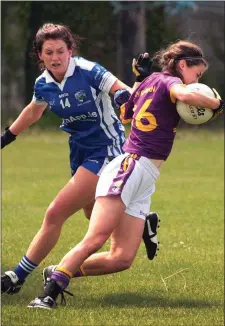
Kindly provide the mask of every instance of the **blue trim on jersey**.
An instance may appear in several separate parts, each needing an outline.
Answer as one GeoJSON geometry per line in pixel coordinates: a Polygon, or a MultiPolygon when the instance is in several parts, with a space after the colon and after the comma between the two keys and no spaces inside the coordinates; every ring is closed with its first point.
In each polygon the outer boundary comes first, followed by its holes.
{"type": "MultiPolygon", "coordinates": [[[[124,137],[120,137],[119,140],[120,144],[120,148],[122,149],[121,152],[122,155],[124,152],[122,148],[123,146],[124,145],[126,138],[124,133],[124,137]]],[[[119,133],[121,129],[120,129],[121,127],[124,128],[121,122],[121,125],[117,124],[115,124],[115,130],[119,133]]],[[[113,118],[116,123],[116,120],[114,116],[112,116],[112,120],[113,118]]]]}
{"type": "Polygon", "coordinates": [[[102,106],[100,102],[99,105],[100,103],[99,107],[102,113],[102,122],[104,125],[107,131],[110,135],[112,139],[114,147],[113,150],[113,155],[115,156],[119,156],[117,155],[121,154],[121,151],[119,151],[118,146],[118,142],[116,137],[110,132],[109,127],[106,123],[104,117],[104,111],[103,104],[102,106]],[[117,153],[115,152],[116,150],[117,152],[117,153]]]}
{"type": "Polygon", "coordinates": [[[122,153],[122,144],[125,136],[123,127],[121,127],[121,123],[118,118],[112,118],[115,114],[110,98],[108,94],[114,82],[118,79],[100,65],[96,63],[87,60],[81,57],[71,57],[70,62],[65,77],[61,83],[56,82],[46,69],[42,75],[37,78],[34,88],[34,94],[33,101],[37,103],[45,102],[49,105],[49,109],[54,113],[63,119],[62,123],[60,127],[63,131],[73,135],[79,145],[85,148],[98,148],[102,146],[110,145],[112,149],[112,155],[117,155],[122,153]]]}

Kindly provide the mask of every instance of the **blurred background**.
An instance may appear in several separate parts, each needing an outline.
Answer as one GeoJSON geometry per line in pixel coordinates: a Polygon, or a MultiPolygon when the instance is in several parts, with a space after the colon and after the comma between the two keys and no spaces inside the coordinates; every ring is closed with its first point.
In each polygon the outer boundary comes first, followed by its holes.
{"type": "MultiPolygon", "coordinates": [[[[201,80],[201,82],[216,88],[223,98],[225,97],[224,86],[224,1],[79,1],[2,1],[1,6],[2,17],[1,21],[2,39],[1,57],[2,85],[1,126],[4,127],[12,122],[26,105],[31,101],[34,82],[40,73],[37,64],[31,57],[33,40],[38,29],[42,24],[47,22],[60,23],[69,26],[74,33],[84,38],[81,44],[80,55],[91,61],[96,61],[109,70],[128,85],[132,85],[134,78],[132,74],[131,65],[132,58],[143,52],[148,52],[152,54],[170,43],[180,39],[187,39],[198,43],[203,49],[210,66],[208,71],[201,80]]],[[[41,120],[40,127],[59,126],[58,118],[48,111],[41,120]]],[[[222,115],[220,119],[196,128],[220,129],[224,127],[222,115]]],[[[181,123],[182,127],[188,127],[185,123],[181,123]]]]}

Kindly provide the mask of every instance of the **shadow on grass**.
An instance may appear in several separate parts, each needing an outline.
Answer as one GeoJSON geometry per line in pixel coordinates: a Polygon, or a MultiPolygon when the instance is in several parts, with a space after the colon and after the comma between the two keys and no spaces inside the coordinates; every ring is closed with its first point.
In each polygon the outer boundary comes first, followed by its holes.
{"type": "MultiPolygon", "coordinates": [[[[215,307],[223,307],[222,303],[218,301],[210,301],[198,299],[185,298],[183,293],[177,298],[172,298],[172,294],[159,292],[159,294],[155,293],[145,294],[147,293],[133,292],[119,292],[97,296],[93,293],[86,296],[85,286],[89,286],[82,282],[84,284],[76,284],[76,288],[73,300],[70,296],[67,300],[67,307],[75,309],[85,309],[118,307],[118,308],[137,307],[141,308],[150,307],[154,308],[158,307],[165,308],[188,308],[186,309],[196,308],[201,309],[215,307]]],[[[18,294],[14,295],[2,294],[1,301],[2,308],[5,306],[25,306],[32,300],[43,292],[43,287],[42,282],[35,280],[35,275],[31,275],[30,279],[24,285],[18,294]]],[[[60,298],[56,301],[60,302],[60,298]]]]}
{"type": "Polygon", "coordinates": [[[101,303],[102,306],[114,306],[118,307],[133,306],[142,308],[145,307],[150,307],[155,308],[153,307],[170,308],[208,308],[214,306],[222,306],[222,304],[215,302],[209,302],[202,300],[197,299],[179,298],[173,299],[167,296],[148,295],[144,294],[134,293],[125,293],[121,294],[116,294],[106,295],[101,303]]]}
{"type": "MultiPolygon", "coordinates": [[[[222,303],[214,301],[208,302],[204,300],[196,299],[182,298],[178,298],[174,299],[167,296],[147,295],[136,293],[121,293],[119,294],[109,294],[104,296],[100,298],[93,297],[89,298],[85,297],[85,299],[78,294],[75,297],[75,299],[68,298],[67,303],[67,308],[79,309],[86,308],[84,309],[102,308],[119,307],[117,308],[137,307],[141,308],[150,307],[154,308],[158,307],[165,308],[184,308],[188,309],[195,308],[201,309],[216,307],[222,307],[222,303]]],[[[1,299],[2,309],[6,305],[21,305],[26,305],[36,296],[31,295],[32,289],[27,289],[28,291],[25,290],[19,294],[13,296],[4,294],[1,299]]],[[[60,297],[57,301],[60,302],[60,297]]]]}

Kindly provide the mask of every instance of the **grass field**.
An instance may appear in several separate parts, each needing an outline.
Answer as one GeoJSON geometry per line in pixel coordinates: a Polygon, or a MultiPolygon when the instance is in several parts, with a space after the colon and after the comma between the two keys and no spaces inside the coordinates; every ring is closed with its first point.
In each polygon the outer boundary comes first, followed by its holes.
{"type": "MultiPolygon", "coordinates": [[[[152,201],[151,210],[159,212],[161,219],[161,226],[159,230],[160,246],[158,257],[152,261],[147,260],[143,244],[142,243],[133,266],[130,270],[114,275],[76,279],[71,282],[70,289],[75,297],[68,297],[67,306],[53,311],[30,310],[25,307],[42,290],[42,281],[41,274],[42,268],[50,264],[59,262],[63,255],[82,238],[89,223],[80,212],[71,217],[65,225],[59,242],[51,253],[27,280],[20,293],[14,296],[2,295],[2,312],[1,321],[3,326],[41,325],[45,326],[88,325],[114,325],[203,326],[218,326],[224,324],[223,310],[224,304],[224,142],[223,133],[217,134],[192,128],[188,131],[179,131],[172,154],[162,169],[152,201]]],[[[3,150],[2,155],[2,271],[13,269],[25,252],[31,240],[40,226],[47,206],[70,176],[68,158],[67,136],[61,132],[39,134],[34,131],[19,137],[17,141],[3,150]]]]}

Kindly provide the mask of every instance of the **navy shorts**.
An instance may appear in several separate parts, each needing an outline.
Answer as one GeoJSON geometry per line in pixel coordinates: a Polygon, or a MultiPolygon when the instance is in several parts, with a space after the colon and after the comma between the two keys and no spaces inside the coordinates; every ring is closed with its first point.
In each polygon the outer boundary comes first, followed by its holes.
{"type": "Polygon", "coordinates": [[[72,137],[69,138],[70,156],[70,162],[71,172],[72,176],[76,173],[77,169],[81,166],[87,169],[97,175],[100,175],[103,169],[114,157],[115,156],[109,156],[108,153],[108,146],[102,146],[99,148],[90,149],[79,146],[73,139],[72,137]]]}

